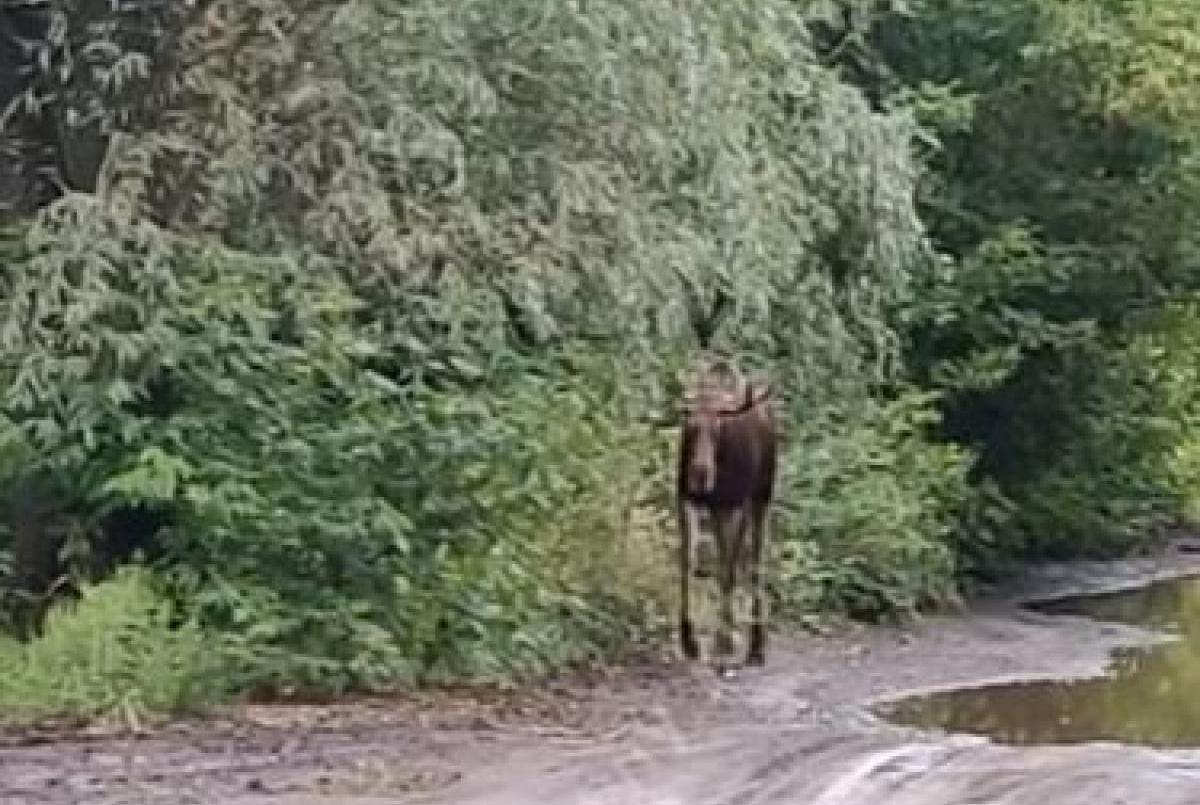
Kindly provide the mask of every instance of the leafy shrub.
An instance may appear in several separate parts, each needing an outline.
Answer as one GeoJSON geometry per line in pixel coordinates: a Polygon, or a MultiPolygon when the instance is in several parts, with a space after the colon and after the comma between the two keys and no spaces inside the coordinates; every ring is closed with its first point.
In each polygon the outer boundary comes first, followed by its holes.
{"type": "Polygon", "coordinates": [[[808,413],[789,440],[785,477],[780,490],[782,563],[777,596],[785,613],[802,614],[814,605],[860,617],[911,615],[924,605],[943,603],[955,596],[959,571],[954,538],[966,489],[967,455],[959,449],[930,442],[926,433],[936,417],[928,399],[913,393],[887,405],[864,405],[850,417],[838,409],[808,413]]]}
{"type": "Polygon", "coordinates": [[[178,625],[170,607],[160,595],[145,570],[127,567],[110,579],[82,590],[81,600],[60,602],[49,612],[42,634],[27,644],[0,638],[0,720],[10,723],[25,723],[48,718],[103,718],[134,726],[157,714],[190,710],[223,693],[219,656],[212,639],[190,623],[178,625]]]}
{"type": "Polygon", "coordinates": [[[426,679],[501,678],[540,672],[612,650],[630,638],[630,628],[654,623],[662,563],[653,539],[638,541],[634,523],[651,483],[643,466],[662,450],[646,427],[629,425],[612,387],[590,374],[565,374],[550,361],[498,355],[477,389],[441,391],[424,384],[399,385],[366,366],[373,355],[371,344],[355,337],[353,299],[335,276],[304,272],[286,260],[244,260],[220,250],[194,248],[165,239],[156,245],[165,275],[133,331],[115,334],[111,309],[92,307],[86,288],[59,287],[64,309],[108,337],[89,346],[110,374],[94,375],[73,356],[47,351],[21,356],[23,376],[44,390],[26,397],[21,386],[10,389],[9,408],[45,470],[75,481],[74,493],[96,512],[136,504],[168,512],[159,565],[180,608],[226,638],[228,668],[240,687],[278,692],[389,688],[426,679]],[[44,411],[76,411],[51,426],[44,411]],[[285,313],[272,300],[286,298],[285,313]]]}
{"type": "Polygon", "coordinates": [[[1060,385],[1070,391],[1074,426],[1070,437],[1038,471],[1031,471],[1012,494],[1025,503],[1015,523],[1025,531],[1032,552],[1057,556],[1113,556],[1139,548],[1166,526],[1179,520],[1199,479],[1191,468],[1173,461],[1187,444],[1194,427],[1197,397],[1191,358],[1193,318],[1185,311],[1167,309],[1118,345],[1086,353],[1060,373],[1060,385]]]}

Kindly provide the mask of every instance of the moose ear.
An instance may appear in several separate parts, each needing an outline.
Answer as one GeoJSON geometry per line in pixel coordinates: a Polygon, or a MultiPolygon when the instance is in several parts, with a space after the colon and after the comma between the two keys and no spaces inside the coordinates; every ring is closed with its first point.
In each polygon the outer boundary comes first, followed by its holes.
{"type": "Polygon", "coordinates": [[[737,407],[731,410],[721,412],[725,415],[737,416],[745,413],[764,402],[770,395],[770,385],[764,384],[757,389],[751,382],[746,385],[745,395],[737,407]]]}
{"type": "Polygon", "coordinates": [[[754,384],[747,384],[746,399],[745,407],[749,409],[761,404],[767,400],[771,395],[771,389],[769,383],[764,383],[756,390],[754,384]]]}

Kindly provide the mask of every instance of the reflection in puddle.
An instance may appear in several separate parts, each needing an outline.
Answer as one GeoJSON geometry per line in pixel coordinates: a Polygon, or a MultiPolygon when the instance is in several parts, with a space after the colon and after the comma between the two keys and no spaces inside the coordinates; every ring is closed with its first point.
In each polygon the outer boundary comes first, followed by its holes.
{"type": "Polygon", "coordinates": [[[1100,739],[1157,746],[1200,746],[1200,577],[1155,584],[1137,591],[1064,599],[1030,607],[1049,614],[1078,615],[1165,630],[1180,635],[1179,641],[1147,649],[1116,652],[1106,678],[1063,682],[1032,682],[947,692],[908,699],[882,706],[879,713],[894,722],[910,726],[986,735],[1000,742],[1016,744],[1076,743],[1100,739]]]}

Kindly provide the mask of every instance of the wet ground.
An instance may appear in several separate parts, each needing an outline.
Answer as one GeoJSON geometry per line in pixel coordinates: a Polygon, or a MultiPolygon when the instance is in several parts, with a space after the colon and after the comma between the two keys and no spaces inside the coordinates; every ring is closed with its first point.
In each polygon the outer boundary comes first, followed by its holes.
{"type": "MultiPolygon", "coordinates": [[[[1049,607],[1021,608],[1018,601],[1106,591],[1200,571],[1200,556],[1173,552],[1151,559],[1113,564],[1074,564],[1043,568],[1025,578],[1020,586],[958,612],[904,627],[863,629],[822,637],[775,637],[766,668],[721,680],[704,668],[665,662],[620,671],[607,678],[578,679],[546,690],[482,697],[448,693],[417,701],[346,704],[336,707],[255,708],[230,711],[202,723],[178,724],[148,737],[0,735],[0,803],[115,805],[119,803],[255,805],[538,805],[1107,805],[1199,805],[1200,750],[1102,742],[1046,745],[1026,735],[1006,742],[1003,729],[973,731],[998,735],[957,735],[893,725],[876,716],[880,706],[964,686],[1000,686],[1043,679],[1086,679],[1104,672],[1113,648],[1162,644],[1163,635],[1136,625],[1143,622],[1183,629],[1173,617],[1145,618],[1136,611],[1160,612],[1148,599],[1182,595],[1162,586],[1140,599],[1105,599],[1128,623],[1107,623],[1049,607]]],[[[1145,692],[1132,695],[1112,712],[1134,712],[1145,692]]]]}
{"type": "Polygon", "coordinates": [[[985,735],[1001,742],[1016,744],[1078,743],[1104,740],[1163,747],[1200,747],[1200,602],[1200,577],[1156,583],[1140,590],[1072,598],[1035,605],[1037,610],[1049,614],[1083,616],[1164,630],[1176,638],[1165,645],[1118,650],[1104,677],[1078,680],[1053,680],[983,687],[908,699],[879,709],[890,720],[923,727],[985,735]]]}

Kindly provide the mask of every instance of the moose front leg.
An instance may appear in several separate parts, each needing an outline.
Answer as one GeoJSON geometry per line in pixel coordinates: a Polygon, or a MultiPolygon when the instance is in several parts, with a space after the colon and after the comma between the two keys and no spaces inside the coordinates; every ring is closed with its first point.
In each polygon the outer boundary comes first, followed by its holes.
{"type": "Polygon", "coordinates": [[[746,519],[740,510],[718,512],[714,516],[714,537],[717,545],[719,597],[718,623],[713,643],[713,654],[719,659],[719,668],[723,670],[725,660],[733,651],[732,633],[735,625],[734,608],[734,599],[739,552],[744,538],[746,519]]]}
{"type": "Polygon", "coordinates": [[[690,613],[690,585],[692,554],[692,544],[698,533],[698,521],[697,512],[686,501],[678,504],[678,520],[680,535],[679,542],[680,604],[680,637],[682,652],[687,659],[694,660],[699,657],[699,650],[690,613]]]}

